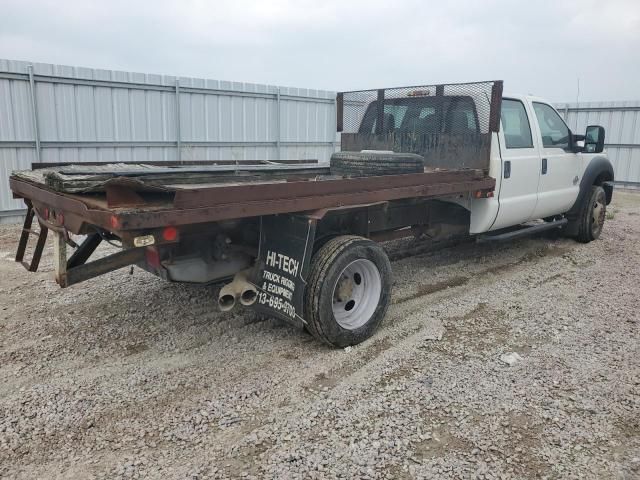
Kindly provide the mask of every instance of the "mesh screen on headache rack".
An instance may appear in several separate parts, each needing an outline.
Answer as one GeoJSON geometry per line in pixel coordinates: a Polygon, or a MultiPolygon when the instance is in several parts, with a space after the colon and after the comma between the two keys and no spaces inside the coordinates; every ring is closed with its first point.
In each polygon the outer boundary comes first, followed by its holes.
{"type": "Polygon", "coordinates": [[[341,133],[342,151],[385,150],[407,153],[416,153],[425,157],[425,166],[435,168],[461,168],[488,169],[491,132],[498,132],[502,85],[501,81],[394,88],[338,93],[338,129],[341,133]]]}

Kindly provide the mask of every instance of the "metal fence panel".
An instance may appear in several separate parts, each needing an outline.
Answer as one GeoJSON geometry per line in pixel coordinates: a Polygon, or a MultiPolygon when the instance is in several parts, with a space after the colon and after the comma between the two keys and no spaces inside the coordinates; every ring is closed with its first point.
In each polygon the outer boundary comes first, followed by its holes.
{"type": "Polygon", "coordinates": [[[335,96],[333,92],[214,80],[105,70],[17,61],[0,60],[0,217],[21,213],[23,202],[12,200],[7,180],[12,170],[29,168],[33,162],[135,161],[192,160],[316,159],[325,163],[336,148],[335,121],[335,96]]]}
{"type": "MultiPolygon", "coordinates": [[[[18,61],[0,60],[0,218],[22,214],[23,204],[11,198],[7,180],[12,170],[29,168],[33,162],[188,160],[316,159],[325,163],[336,148],[335,96],[333,92],[164,75],[136,73],[18,61]]],[[[640,101],[630,102],[609,102],[571,103],[555,105],[575,132],[582,132],[589,124],[601,124],[607,131],[607,150],[615,169],[617,180],[640,185],[640,101]]]]}
{"type": "Polygon", "coordinates": [[[640,101],[627,101],[625,102],[588,102],[557,104],[556,107],[572,130],[577,133],[583,133],[588,125],[602,125],[606,131],[606,150],[614,168],[615,180],[622,183],[640,185],[640,101]]]}

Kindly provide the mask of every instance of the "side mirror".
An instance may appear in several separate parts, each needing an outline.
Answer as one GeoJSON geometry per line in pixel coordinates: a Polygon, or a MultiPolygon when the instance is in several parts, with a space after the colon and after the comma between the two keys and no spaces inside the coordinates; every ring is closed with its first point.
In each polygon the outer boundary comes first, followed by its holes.
{"type": "Polygon", "coordinates": [[[605,132],[604,128],[601,126],[589,126],[586,128],[585,139],[584,152],[589,153],[600,153],[604,150],[605,132]]]}

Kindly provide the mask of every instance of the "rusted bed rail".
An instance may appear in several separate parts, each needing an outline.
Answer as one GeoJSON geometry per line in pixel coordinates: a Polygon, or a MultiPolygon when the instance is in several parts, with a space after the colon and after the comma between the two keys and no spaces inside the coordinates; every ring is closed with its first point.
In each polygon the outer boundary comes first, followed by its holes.
{"type": "Polygon", "coordinates": [[[167,204],[141,204],[125,208],[108,208],[106,202],[96,202],[97,197],[59,193],[23,180],[11,177],[10,184],[15,196],[31,200],[36,208],[47,206],[64,212],[65,228],[74,233],[78,233],[82,223],[96,225],[111,231],[134,230],[163,227],[169,225],[182,225],[313,210],[350,205],[357,205],[415,197],[432,197],[493,191],[496,181],[475,170],[435,171],[417,174],[374,177],[295,181],[285,182],[211,186],[206,188],[192,188],[176,189],[173,199],[167,204]]]}

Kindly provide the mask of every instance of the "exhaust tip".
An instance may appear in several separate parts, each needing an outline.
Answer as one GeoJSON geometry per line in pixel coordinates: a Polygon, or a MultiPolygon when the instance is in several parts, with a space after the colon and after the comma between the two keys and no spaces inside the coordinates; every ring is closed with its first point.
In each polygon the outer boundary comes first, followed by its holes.
{"type": "Polygon", "coordinates": [[[236,300],[234,296],[230,294],[225,294],[220,296],[219,301],[219,308],[223,311],[228,311],[232,309],[235,305],[236,300]]]}
{"type": "Polygon", "coordinates": [[[240,300],[241,304],[245,306],[249,306],[255,303],[257,299],[257,291],[254,289],[246,289],[241,293],[240,300]]]}

